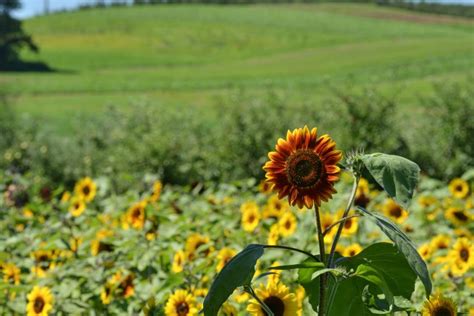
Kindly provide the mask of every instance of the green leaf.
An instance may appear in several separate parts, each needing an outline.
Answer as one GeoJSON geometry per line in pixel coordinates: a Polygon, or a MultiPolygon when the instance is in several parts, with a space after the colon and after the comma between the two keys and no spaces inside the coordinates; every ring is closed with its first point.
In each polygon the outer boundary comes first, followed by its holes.
{"type": "Polygon", "coordinates": [[[406,234],[398,228],[398,226],[385,217],[379,214],[371,212],[359,206],[357,208],[361,211],[370,219],[375,222],[380,229],[393,241],[400,251],[405,257],[408,263],[412,269],[421,280],[425,288],[427,298],[431,294],[432,288],[432,284],[426,263],[419,254],[416,248],[406,234]]]}
{"type": "Polygon", "coordinates": [[[381,273],[380,273],[375,269],[369,265],[362,264],[357,267],[355,274],[356,277],[362,278],[378,287],[384,294],[386,299],[390,306],[393,306],[394,298],[392,293],[384,278],[381,273]]]}
{"type": "Polygon", "coordinates": [[[351,316],[358,315],[356,316],[374,315],[365,304],[362,298],[362,294],[364,290],[368,285],[366,279],[355,277],[342,280],[332,287],[337,286],[333,301],[328,308],[328,316],[351,316]]]}
{"type": "Polygon", "coordinates": [[[249,284],[255,272],[255,265],[257,261],[264,253],[264,245],[259,245],[251,244],[229,261],[217,276],[212,285],[204,301],[204,306],[203,311],[205,316],[216,316],[221,306],[234,291],[237,287],[249,284]]]}
{"type": "Polygon", "coordinates": [[[382,275],[391,291],[394,296],[401,296],[409,300],[414,290],[416,278],[417,276],[408,263],[404,255],[393,244],[382,242],[380,243],[372,244],[355,256],[347,259],[343,264],[343,265],[356,270],[358,266],[362,264],[369,265],[382,275]]]}
{"type": "Polygon", "coordinates": [[[309,301],[314,311],[318,311],[317,310],[319,299],[319,279],[315,278],[313,279],[312,277],[315,272],[324,268],[324,266],[320,266],[321,262],[316,261],[312,258],[308,258],[301,263],[305,265],[307,264],[309,265],[313,264],[316,265],[312,268],[303,268],[299,269],[298,274],[298,283],[302,285],[304,288],[309,301]]]}
{"type": "Polygon", "coordinates": [[[420,168],[417,164],[405,158],[399,156],[380,153],[376,153],[372,154],[363,155],[361,159],[365,167],[369,173],[382,188],[403,207],[407,208],[419,179],[420,168]]]}

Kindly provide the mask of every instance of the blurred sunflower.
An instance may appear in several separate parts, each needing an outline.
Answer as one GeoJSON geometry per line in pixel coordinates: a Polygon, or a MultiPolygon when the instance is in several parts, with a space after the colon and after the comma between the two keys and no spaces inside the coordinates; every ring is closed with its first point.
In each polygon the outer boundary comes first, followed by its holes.
{"type": "Polygon", "coordinates": [[[132,227],[136,229],[141,229],[144,227],[146,215],[145,209],[147,205],[147,201],[142,201],[134,204],[128,209],[127,214],[127,223],[132,227]]]}
{"type": "Polygon", "coordinates": [[[470,214],[465,210],[461,208],[457,207],[450,207],[446,210],[445,215],[446,219],[450,221],[452,223],[457,226],[461,226],[465,225],[469,222],[470,222],[471,218],[470,214]]]}
{"type": "Polygon", "coordinates": [[[26,218],[31,218],[35,215],[34,214],[32,210],[28,208],[24,208],[23,211],[23,216],[26,218]]]}
{"type": "Polygon", "coordinates": [[[346,257],[352,257],[356,255],[362,251],[362,247],[357,243],[353,243],[345,248],[343,252],[343,256],[346,257]]]}
{"type": "MultiPolygon", "coordinates": [[[[272,272],[272,274],[268,275],[268,285],[270,284],[275,285],[279,283],[281,274],[281,270],[271,269],[269,269],[269,272],[272,272]]],[[[275,267],[281,266],[280,262],[276,261],[275,261],[271,264],[270,268],[275,267]]]]}
{"type": "Polygon", "coordinates": [[[100,239],[96,238],[91,243],[91,254],[92,256],[96,256],[100,253],[105,252],[109,252],[113,251],[113,245],[106,242],[100,239]]]}
{"type": "Polygon", "coordinates": [[[78,197],[74,197],[71,201],[69,208],[69,212],[73,217],[77,217],[81,215],[84,212],[86,208],[86,204],[85,203],[82,199],[78,197]]]}
{"type": "Polygon", "coordinates": [[[91,178],[87,177],[85,177],[77,182],[74,188],[75,195],[86,202],[91,202],[94,198],[96,194],[97,187],[96,185],[91,178]]]}
{"type": "Polygon", "coordinates": [[[252,208],[247,208],[242,214],[241,221],[241,225],[244,230],[248,232],[252,232],[255,230],[259,223],[260,219],[260,213],[258,209],[252,208]]]}
{"type": "MultiPolygon", "coordinates": [[[[257,297],[272,311],[275,316],[294,316],[298,314],[298,303],[296,295],[289,291],[288,287],[282,284],[269,284],[265,287],[262,283],[255,291],[257,297]]],[[[247,311],[252,315],[262,316],[266,316],[267,314],[257,300],[251,299],[247,307],[247,311]]]]}
{"type": "Polygon", "coordinates": [[[221,312],[223,316],[236,316],[238,315],[238,311],[236,307],[233,305],[227,302],[222,305],[222,307],[221,312]]]}
{"type": "Polygon", "coordinates": [[[172,272],[177,273],[183,271],[185,259],[185,255],[184,251],[180,250],[176,252],[173,258],[172,266],[171,268],[172,272]]]}
{"type": "Polygon", "coordinates": [[[152,193],[149,199],[151,203],[152,201],[153,203],[158,201],[161,195],[162,187],[162,183],[159,181],[155,181],[153,185],[152,192],[152,193]]]}
{"type": "Polygon", "coordinates": [[[259,210],[259,208],[256,202],[254,201],[246,201],[248,202],[244,202],[240,207],[240,212],[243,213],[247,212],[248,211],[254,211],[258,212],[259,210]]]}
{"type": "Polygon", "coordinates": [[[11,263],[5,263],[1,268],[1,269],[3,273],[3,279],[5,283],[9,284],[18,285],[20,282],[20,274],[21,274],[20,270],[15,264],[11,263]]]}
{"type": "Polygon", "coordinates": [[[449,253],[449,258],[451,262],[450,267],[451,271],[454,276],[458,277],[463,275],[470,269],[474,267],[474,244],[468,239],[463,237],[456,240],[456,241],[449,253]]]}
{"type": "Polygon", "coordinates": [[[234,290],[233,299],[236,301],[234,302],[240,303],[238,304],[246,303],[250,300],[250,296],[247,292],[236,290],[235,292],[234,290]]]}
{"type": "Polygon", "coordinates": [[[460,178],[454,178],[449,184],[449,190],[454,197],[457,198],[463,199],[464,198],[468,195],[469,191],[469,186],[468,182],[460,178]]]}
{"type": "Polygon", "coordinates": [[[100,295],[101,302],[105,305],[107,305],[111,303],[113,294],[114,286],[115,286],[113,282],[106,282],[106,284],[102,287],[100,295]]]}
{"type": "Polygon", "coordinates": [[[450,243],[451,239],[448,235],[443,234],[439,234],[432,239],[431,243],[431,247],[433,251],[441,250],[446,249],[448,248],[450,243]]]}
{"type": "Polygon", "coordinates": [[[32,253],[32,257],[34,258],[34,267],[32,268],[32,272],[39,277],[45,277],[47,272],[55,267],[55,265],[54,260],[53,262],[54,257],[51,251],[45,250],[37,250],[32,253]]]}
{"type": "Polygon", "coordinates": [[[270,228],[268,236],[267,243],[269,245],[277,245],[280,235],[280,226],[277,224],[273,224],[270,228]]]}
{"type": "Polygon", "coordinates": [[[264,194],[270,194],[272,191],[272,184],[267,182],[268,181],[262,180],[259,185],[259,191],[264,194]]]}
{"type": "Polygon", "coordinates": [[[289,211],[284,214],[283,215],[278,222],[278,224],[280,227],[280,235],[284,237],[288,237],[294,234],[297,228],[297,219],[294,214],[290,211],[289,211]]]}
{"type": "Polygon", "coordinates": [[[134,285],[133,283],[134,279],[134,275],[133,274],[129,274],[124,278],[122,279],[118,287],[120,291],[120,295],[124,298],[128,298],[134,295],[135,291],[134,285]]]}
{"type": "Polygon", "coordinates": [[[436,197],[429,195],[421,195],[418,200],[418,204],[423,208],[423,212],[426,216],[426,218],[430,221],[432,221],[438,216],[440,209],[438,205],[438,200],[436,197]]]}
{"type": "Polygon", "coordinates": [[[198,254],[203,254],[206,258],[214,250],[210,244],[210,238],[197,233],[192,233],[187,239],[185,247],[185,251],[187,256],[187,259],[191,261],[195,259],[198,254]]]}
{"type": "Polygon", "coordinates": [[[208,292],[208,289],[206,288],[198,288],[194,289],[194,290],[192,294],[196,297],[198,297],[205,298],[208,292]]]}
{"type": "Polygon", "coordinates": [[[177,290],[169,297],[166,303],[165,308],[165,316],[196,316],[198,313],[197,303],[195,298],[192,294],[185,290],[177,290]]]}
{"type": "Polygon", "coordinates": [[[421,312],[423,316],[457,316],[457,308],[455,303],[450,299],[445,297],[440,294],[430,295],[429,301],[428,299],[424,304],[421,312]]]}
{"type": "Polygon", "coordinates": [[[70,200],[71,196],[71,193],[69,191],[65,191],[62,195],[60,201],[62,203],[66,203],[70,200]]]}
{"type": "Polygon", "coordinates": [[[296,297],[297,297],[298,307],[299,311],[298,316],[301,316],[303,311],[303,304],[305,296],[305,290],[303,286],[299,285],[298,286],[295,291],[296,297]]]}
{"type": "Polygon", "coordinates": [[[369,185],[368,181],[364,178],[360,178],[358,186],[356,192],[354,203],[356,206],[360,206],[364,208],[366,208],[370,201],[370,192],[369,185]]]}
{"type": "Polygon", "coordinates": [[[305,207],[310,208],[314,205],[320,206],[322,201],[328,201],[336,191],[334,188],[334,184],[339,178],[340,169],[337,165],[342,157],[342,153],[335,149],[336,144],[327,134],[317,138],[317,130],[315,127],[310,131],[307,126],[303,128],[296,129],[292,132],[288,130],[286,140],[280,138],[277,143],[275,151],[268,154],[270,160],[265,164],[263,168],[266,172],[266,178],[268,182],[274,184],[273,190],[278,192],[278,197],[281,198],[288,196],[288,200],[291,205],[296,205],[301,208],[305,207]]]}
{"type": "Polygon", "coordinates": [[[266,219],[269,218],[273,218],[278,219],[281,215],[290,210],[289,205],[284,203],[279,199],[277,195],[272,195],[268,200],[264,208],[262,213],[262,217],[266,219]]]}
{"type": "Polygon", "coordinates": [[[237,253],[237,251],[233,249],[227,247],[220,250],[217,256],[217,258],[219,261],[216,267],[217,272],[220,272],[224,267],[237,253]]]}
{"type": "Polygon", "coordinates": [[[48,287],[43,287],[35,286],[31,292],[27,296],[28,302],[26,306],[27,316],[45,316],[49,314],[53,307],[53,295],[48,287]]]}
{"type": "MultiPolygon", "coordinates": [[[[321,215],[321,225],[323,232],[327,230],[330,226],[336,222],[334,215],[328,212],[322,212],[321,215]]],[[[337,229],[333,229],[335,228],[333,227],[328,231],[324,237],[324,241],[327,245],[327,243],[331,243],[333,238],[336,233],[337,229]]]]}
{"type": "MultiPolygon", "coordinates": [[[[351,216],[355,214],[352,211],[348,213],[348,218],[344,223],[342,230],[342,236],[347,237],[349,237],[356,233],[358,229],[358,219],[357,217],[349,217],[351,216]]],[[[339,210],[336,216],[338,218],[342,218],[343,214],[344,214],[344,210],[339,210]]]]}
{"type": "Polygon", "coordinates": [[[424,243],[426,244],[422,244],[418,249],[418,252],[420,255],[424,260],[428,260],[430,258],[433,251],[432,246],[429,244],[431,243],[424,243]]]}
{"type": "Polygon", "coordinates": [[[384,214],[388,217],[396,222],[396,223],[401,224],[408,218],[408,212],[399,205],[394,201],[391,199],[387,199],[382,208],[384,214]]]}

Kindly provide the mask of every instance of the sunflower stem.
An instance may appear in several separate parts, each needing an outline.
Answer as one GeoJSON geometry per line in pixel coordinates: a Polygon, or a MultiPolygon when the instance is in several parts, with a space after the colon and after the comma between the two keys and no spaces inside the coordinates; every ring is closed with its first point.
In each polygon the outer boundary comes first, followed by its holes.
{"type": "MultiPolygon", "coordinates": [[[[321,222],[319,208],[316,204],[315,207],[316,226],[318,238],[320,257],[321,262],[327,267],[325,250],[324,239],[321,222]]],[[[325,301],[327,280],[327,276],[328,275],[324,274],[320,276],[320,294],[319,301],[318,316],[325,316],[325,301]]]]}
{"type": "Polygon", "coordinates": [[[261,306],[262,308],[268,316],[274,316],[274,314],[271,310],[256,294],[251,286],[248,286],[244,287],[245,291],[251,295],[261,306]]]}
{"type": "Polygon", "coordinates": [[[360,177],[359,175],[354,174],[353,177],[354,177],[354,181],[351,194],[344,212],[342,217],[343,221],[339,221],[339,226],[332,244],[328,262],[328,268],[333,268],[334,262],[334,258],[335,250],[344,226],[347,219],[348,214],[351,208],[354,201],[356,195],[360,177]]]}
{"type": "Polygon", "coordinates": [[[350,216],[344,217],[333,223],[324,230],[323,235],[324,236],[328,233],[329,233],[331,229],[339,224],[343,221],[345,221],[352,218],[361,217],[361,215],[357,214],[355,214],[350,216]]]}

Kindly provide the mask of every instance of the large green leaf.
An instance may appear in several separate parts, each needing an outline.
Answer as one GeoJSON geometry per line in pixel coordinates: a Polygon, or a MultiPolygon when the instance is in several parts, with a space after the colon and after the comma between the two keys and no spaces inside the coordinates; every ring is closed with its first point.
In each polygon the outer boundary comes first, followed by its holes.
{"type": "Polygon", "coordinates": [[[354,275],[360,278],[364,279],[380,289],[383,293],[387,302],[388,302],[389,306],[393,306],[394,300],[393,294],[386,281],[382,274],[378,272],[378,270],[369,265],[362,264],[357,267],[357,269],[354,275]]]}
{"type": "Polygon", "coordinates": [[[368,285],[368,282],[364,278],[352,277],[351,278],[345,279],[336,284],[332,283],[332,287],[337,286],[335,295],[333,300],[328,308],[328,316],[351,316],[358,315],[356,316],[374,315],[365,304],[362,298],[362,294],[364,290],[368,285]]]}
{"type": "Polygon", "coordinates": [[[308,266],[312,264],[315,265],[311,268],[307,268],[307,267],[299,269],[298,274],[298,281],[304,288],[309,301],[314,311],[317,311],[319,300],[319,278],[313,278],[313,273],[318,271],[324,269],[324,265],[321,265],[322,263],[311,258],[308,258],[302,262],[302,265],[308,266]]]}
{"type": "Polygon", "coordinates": [[[380,243],[372,244],[357,255],[348,259],[343,265],[355,270],[361,264],[369,265],[378,271],[382,275],[394,296],[402,296],[408,299],[410,299],[414,290],[416,278],[417,276],[408,263],[407,259],[405,257],[393,244],[382,242],[380,243]]]}
{"type": "Polygon", "coordinates": [[[399,156],[380,153],[375,153],[373,154],[367,154],[362,156],[361,159],[365,167],[370,174],[381,187],[404,208],[407,208],[419,179],[420,168],[417,164],[405,158],[399,156]]]}
{"type": "Polygon", "coordinates": [[[259,245],[251,244],[229,261],[217,276],[212,285],[204,301],[203,311],[205,316],[216,316],[221,306],[234,291],[237,287],[249,284],[255,272],[255,265],[257,261],[264,253],[264,245],[259,245]]]}
{"type": "Polygon", "coordinates": [[[373,213],[361,207],[356,207],[361,211],[370,219],[375,222],[380,229],[393,241],[400,251],[405,257],[408,263],[411,268],[421,280],[425,288],[426,294],[428,297],[431,293],[432,289],[432,285],[428,269],[426,264],[411,241],[405,233],[399,229],[397,225],[392,222],[381,214],[373,213]]]}

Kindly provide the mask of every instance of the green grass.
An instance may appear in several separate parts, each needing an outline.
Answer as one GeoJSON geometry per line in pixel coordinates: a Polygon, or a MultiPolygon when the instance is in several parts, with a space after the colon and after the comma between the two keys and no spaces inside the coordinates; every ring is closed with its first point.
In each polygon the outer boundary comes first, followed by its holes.
{"type": "Polygon", "coordinates": [[[322,5],[260,5],[238,6],[178,5],[102,9],[58,14],[30,19],[24,25],[41,47],[41,53],[37,56],[25,54],[25,58],[42,60],[60,71],[55,73],[0,73],[0,84],[17,95],[16,104],[20,111],[48,117],[58,124],[70,115],[77,112],[94,113],[109,104],[127,106],[137,100],[174,106],[209,105],[215,96],[226,95],[229,90],[244,88],[259,95],[270,89],[283,93],[291,100],[300,101],[307,98],[319,100],[330,93],[328,86],[343,86],[349,82],[358,86],[375,85],[389,92],[396,92],[409,108],[416,103],[416,96],[429,90],[431,82],[459,79],[474,71],[474,23],[466,20],[411,13],[389,8],[355,4],[326,4],[322,5]]]}

